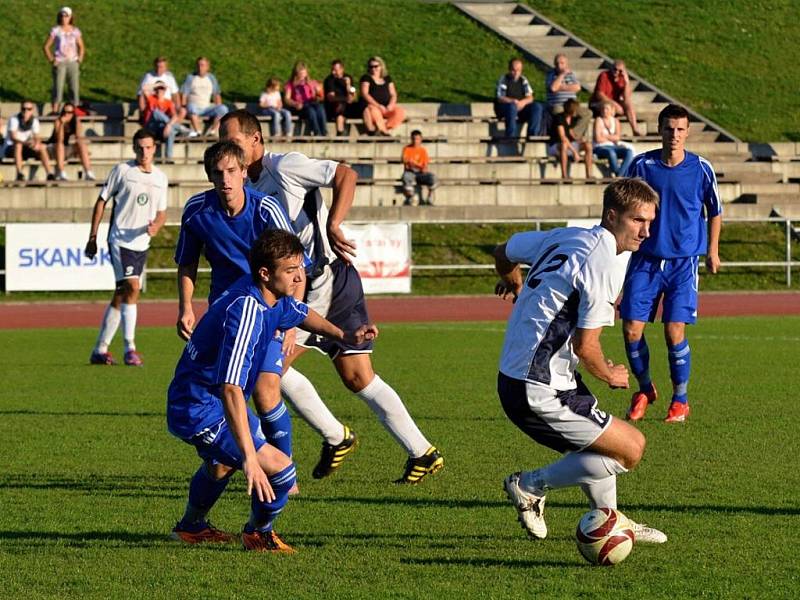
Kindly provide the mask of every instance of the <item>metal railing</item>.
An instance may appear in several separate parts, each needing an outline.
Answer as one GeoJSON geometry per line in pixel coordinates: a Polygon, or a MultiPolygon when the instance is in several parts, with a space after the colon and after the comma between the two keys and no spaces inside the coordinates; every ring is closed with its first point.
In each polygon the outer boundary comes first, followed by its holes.
{"type": "MultiPolygon", "coordinates": [[[[792,260],[792,239],[793,233],[792,220],[780,217],[770,217],[768,218],[732,218],[724,220],[724,224],[753,222],[754,223],[784,223],[785,258],[781,261],[737,261],[723,262],[721,267],[747,267],[752,268],[781,267],[785,270],[786,284],[790,288],[792,284],[792,269],[800,266],[800,261],[792,260]]],[[[426,225],[430,224],[443,225],[468,224],[528,224],[538,231],[545,224],[564,224],[568,219],[487,219],[476,220],[453,219],[449,220],[423,221],[411,222],[411,238],[413,243],[413,225],[426,225]]],[[[464,264],[412,265],[411,272],[434,271],[449,271],[490,270],[494,269],[494,264],[464,264]]],[[[147,268],[146,273],[151,274],[158,274],[175,273],[175,268],[165,268],[147,268]]],[[[209,273],[211,268],[199,268],[198,273],[209,273]]],[[[175,227],[180,226],[180,222],[171,222],[164,225],[175,227]]],[[[349,221],[353,224],[366,224],[371,223],[366,221],[349,221]]],[[[5,275],[6,271],[2,269],[0,275],[5,275]]],[[[5,227],[7,223],[2,223],[0,226],[5,227]]]]}

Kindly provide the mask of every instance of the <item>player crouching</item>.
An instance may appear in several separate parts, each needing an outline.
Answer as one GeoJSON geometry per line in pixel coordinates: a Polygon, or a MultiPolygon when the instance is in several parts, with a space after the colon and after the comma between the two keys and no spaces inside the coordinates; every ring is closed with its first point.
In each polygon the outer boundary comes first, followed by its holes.
{"type": "Polygon", "coordinates": [[[206,517],[234,472],[241,468],[247,480],[247,492],[251,497],[251,514],[241,536],[245,549],[264,552],[294,553],[294,549],[283,541],[273,530],[273,522],[284,507],[296,478],[294,463],[286,454],[266,443],[257,418],[247,407],[246,403],[254,388],[260,366],[275,331],[298,327],[335,340],[358,344],[376,338],[377,330],[373,325],[362,325],[356,332],[347,334],[292,297],[297,287],[304,282],[303,247],[297,236],[282,230],[267,230],[255,241],[250,254],[251,276],[243,276],[215,302],[196,327],[181,356],[168,391],[167,424],[171,434],[194,446],[204,462],[192,478],[185,515],[173,530],[172,537],[188,543],[232,541],[233,536],[213,527],[206,517]]]}
{"type": "MultiPolygon", "coordinates": [[[[565,455],[559,460],[538,470],[513,473],[504,482],[505,491],[518,512],[518,518],[531,537],[545,539],[544,503],[547,490],[580,485],[593,509],[601,507],[617,508],[616,476],[635,467],[642,457],[646,439],[636,428],[598,409],[597,401],[575,370],[580,359],[584,369],[613,388],[629,388],[627,367],[606,360],[600,342],[602,328],[614,325],[614,305],[622,287],[631,250],[635,251],[649,235],[649,227],[655,216],[659,196],[643,181],[639,179],[619,179],[604,190],[602,223],[591,229],[570,227],[541,232],[517,233],[495,250],[496,268],[501,280],[495,292],[502,297],[512,295],[515,303],[507,328],[498,377],[498,392],[504,410],[511,421],[535,441],[565,455]],[[523,280],[520,263],[532,265],[523,280]]],[[[664,543],[667,537],[659,531],[634,522],[633,527],[637,542],[664,543]]]]}

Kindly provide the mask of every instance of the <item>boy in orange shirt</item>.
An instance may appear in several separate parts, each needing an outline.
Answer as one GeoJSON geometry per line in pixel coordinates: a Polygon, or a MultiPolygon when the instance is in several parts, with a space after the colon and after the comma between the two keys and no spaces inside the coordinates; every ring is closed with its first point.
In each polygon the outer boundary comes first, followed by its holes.
{"type": "Polygon", "coordinates": [[[408,206],[412,205],[417,186],[420,186],[420,205],[433,205],[433,191],[438,185],[434,174],[428,171],[429,158],[427,150],[422,145],[423,140],[421,131],[415,129],[411,134],[411,144],[404,147],[402,157],[404,168],[402,179],[405,200],[404,205],[408,206]],[[421,199],[421,189],[422,185],[428,188],[427,198],[421,199]]]}

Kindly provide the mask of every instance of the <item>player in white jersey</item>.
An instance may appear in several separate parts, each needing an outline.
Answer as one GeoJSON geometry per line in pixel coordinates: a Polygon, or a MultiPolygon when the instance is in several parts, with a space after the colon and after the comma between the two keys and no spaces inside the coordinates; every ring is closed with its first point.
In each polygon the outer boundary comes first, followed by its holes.
{"type": "Polygon", "coordinates": [[[105,311],[96,344],[90,357],[90,364],[110,365],[117,364],[108,349],[121,321],[124,335],[124,364],[131,366],[142,366],[142,358],[135,348],[135,332],[140,280],[151,238],[156,235],[166,220],[168,181],[166,175],[153,164],[157,143],[153,133],[141,128],[133,137],[133,146],[136,158],[116,165],[112,170],[94,206],[89,239],[84,252],[89,259],[97,254],[97,233],[108,201],[114,198],[108,237],[108,245],[115,276],[116,288],[110,304],[105,311]]]}
{"type": "MultiPolygon", "coordinates": [[[[339,327],[347,328],[354,322],[366,322],[368,318],[360,276],[351,263],[356,248],[345,237],[340,227],[353,201],[357,176],[351,168],[336,161],[311,159],[300,153],[279,154],[265,151],[260,124],[252,114],[243,109],[228,114],[221,120],[220,139],[234,141],[242,147],[248,159],[249,185],[281,201],[312,262],[306,292],[308,305],[339,327]],[[329,212],[319,192],[319,187],[333,187],[333,198],[329,212]]],[[[323,402],[309,380],[290,365],[310,347],[328,353],[345,386],[368,404],[387,430],[408,454],[404,473],[396,482],[414,484],[443,467],[442,455],[422,434],[396,392],[373,371],[371,359],[372,342],[356,346],[331,342],[299,331],[295,350],[285,361],[279,390],[295,407],[300,415],[324,438],[320,460],[311,474],[317,479],[331,474],[356,446],[355,433],[337,420],[323,402]]]]}
{"type": "MultiPolygon", "coordinates": [[[[498,391],[504,411],[512,422],[535,441],[565,455],[559,460],[538,470],[519,472],[509,475],[503,484],[524,528],[534,538],[545,538],[547,530],[543,515],[546,491],[580,484],[592,508],[617,506],[616,475],[636,467],[643,453],[646,439],[636,428],[598,409],[597,401],[575,370],[580,359],[587,371],[613,388],[628,388],[628,368],[605,359],[600,342],[602,327],[614,325],[615,301],[620,293],[630,255],[649,235],[649,227],[654,218],[658,201],[656,193],[641,179],[619,179],[604,190],[602,223],[592,229],[560,228],[545,232],[519,232],[495,250],[496,269],[501,278],[495,292],[502,297],[514,296],[515,305],[509,320],[499,367],[498,391]],[[522,275],[520,264],[531,265],[526,277],[522,275]]],[[[637,541],[663,543],[667,537],[657,530],[635,523],[637,541]]]]}

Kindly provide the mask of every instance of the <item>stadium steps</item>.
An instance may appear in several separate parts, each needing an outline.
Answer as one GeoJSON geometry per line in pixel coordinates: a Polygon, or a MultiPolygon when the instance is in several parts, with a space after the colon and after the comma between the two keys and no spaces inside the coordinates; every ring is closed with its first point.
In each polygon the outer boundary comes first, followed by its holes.
{"type": "MultiPolygon", "coordinates": [[[[493,3],[475,2],[455,2],[454,6],[469,17],[515,46],[525,54],[527,58],[546,70],[551,68],[555,54],[564,53],[569,57],[571,66],[579,80],[583,89],[591,93],[597,78],[601,71],[613,64],[613,59],[530,7],[522,4],[502,2],[493,3]]],[[[655,104],[678,102],[649,82],[629,70],[632,85],[635,92],[646,92],[654,95],[650,99],[637,94],[634,98],[638,114],[655,110],[655,104]]],[[[735,136],[720,126],[696,112],[689,109],[692,120],[702,122],[704,126],[717,133],[720,141],[739,141],[735,136]]]]}

